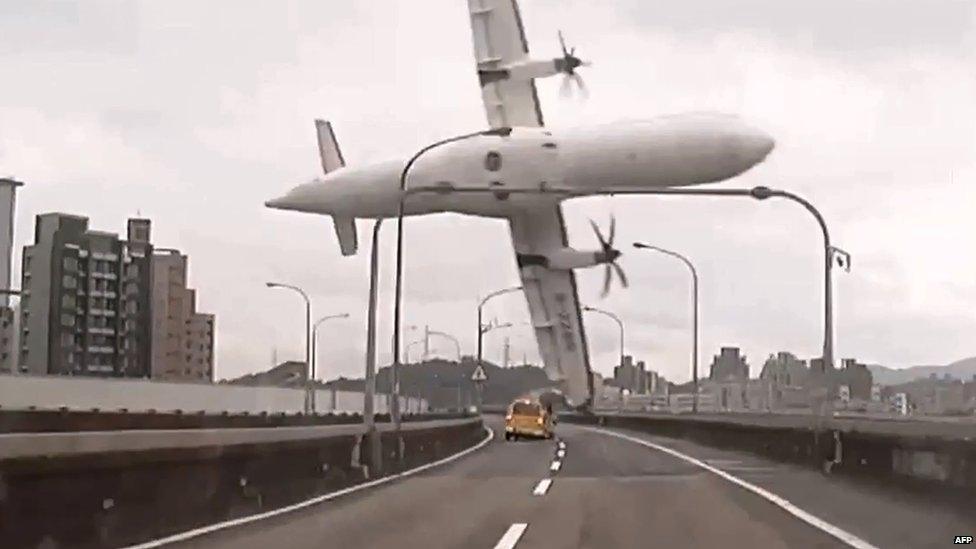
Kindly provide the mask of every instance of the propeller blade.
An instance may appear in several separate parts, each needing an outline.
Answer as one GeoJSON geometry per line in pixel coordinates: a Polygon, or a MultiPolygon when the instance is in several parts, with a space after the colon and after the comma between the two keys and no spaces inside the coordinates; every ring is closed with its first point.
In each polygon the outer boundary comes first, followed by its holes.
{"type": "Polygon", "coordinates": [[[560,88],[560,96],[564,98],[570,97],[572,93],[571,80],[569,75],[564,75],[560,88]]]}
{"type": "Polygon", "coordinates": [[[558,31],[558,36],[562,52],[564,56],[567,55],[567,51],[564,39],[561,30],[558,31]]]}
{"type": "Polygon", "coordinates": [[[581,97],[585,99],[588,97],[588,91],[580,75],[575,73],[568,76],[574,79],[581,93],[581,97]]]}
{"type": "Polygon", "coordinates": [[[610,220],[610,226],[609,233],[608,244],[612,246],[615,239],[615,235],[616,221],[615,216],[611,215],[610,220]]]}
{"type": "Polygon", "coordinates": [[[591,218],[590,223],[600,243],[601,247],[604,251],[608,248],[608,243],[605,241],[596,224],[591,218]]]}
{"type": "Polygon", "coordinates": [[[628,286],[628,281],[626,276],[622,268],[615,262],[611,264],[618,276],[620,280],[622,287],[627,288],[628,286]]]}
{"type": "Polygon", "coordinates": [[[610,291],[611,281],[611,268],[610,264],[606,264],[605,274],[603,288],[601,293],[601,297],[606,297],[610,291]]]}

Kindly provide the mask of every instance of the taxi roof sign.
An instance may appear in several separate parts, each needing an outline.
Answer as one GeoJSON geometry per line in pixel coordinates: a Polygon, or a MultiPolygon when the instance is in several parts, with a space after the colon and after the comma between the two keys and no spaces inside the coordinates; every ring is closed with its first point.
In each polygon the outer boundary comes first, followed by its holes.
{"type": "Polygon", "coordinates": [[[472,374],[471,379],[473,381],[480,382],[487,381],[487,376],[482,366],[478,365],[472,374]]]}

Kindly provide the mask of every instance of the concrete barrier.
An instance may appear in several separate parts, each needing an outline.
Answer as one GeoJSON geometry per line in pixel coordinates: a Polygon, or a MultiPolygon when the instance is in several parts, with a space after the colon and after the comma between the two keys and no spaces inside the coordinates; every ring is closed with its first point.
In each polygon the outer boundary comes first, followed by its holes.
{"type": "MultiPolygon", "coordinates": [[[[179,410],[185,413],[298,413],[304,410],[305,392],[300,388],[257,387],[197,382],[165,382],[141,379],[19,375],[0,374],[0,407],[6,410],[48,409],[53,410],[64,408],[77,411],[97,410],[104,411],[146,412],[153,410],[160,412],[179,410]]],[[[361,392],[320,389],[315,391],[316,408],[319,413],[359,413],[363,412],[364,396],[361,392]]],[[[400,408],[406,413],[421,413],[427,410],[428,404],[425,400],[407,396],[400,396],[400,408]]],[[[374,410],[378,413],[388,413],[391,396],[377,393],[374,397],[374,410]]]]}
{"type": "Polygon", "coordinates": [[[563,421],[636,430],[663,436],[688,439],[711,446],[757,453],[774,459],[801,463],[820,468],[826,472],[858,477],[900,481],[922,488],[936,488],[943,492],[971,497],[976,487],[976,423],[943,423],[900,421],[874,421],[862,419],[828,418],[817,424],[812,417],[773,414],[732,416],[714,415],[685,416],[615,413],[611,414],[564,414],[563,421]]]}
{"type": "MultiPolygon", "coordinates": [[[[179,412],[151,413],[74,411],[58,410],[14,411],[0,410],[0,433],[62,432],[165,429],[208,429],[278,427],[347,424],[359,424],[364,420],[360,414],[323,414],[305,415],[300,413],[222,414],[185,413],[179,412]]],[[[435,419],[454,419],[468,416],[461,414],[425,414],[403,415],[403,421],[427,421],[435,419]]],[[[389,414],[375,414],[376,422],[389,422],[389,414]]]]}
{"type": "MultiPolygon", "coordinates": [[[[13,433],[0,435],[0,539],[3,547],[92,547],[123,546],[278,507],[349,486],[379,475],[362,465],[368,455],[368,439],[361,424],[231,429],[198,429],[65,433],[13,433]]],[[[391,424],[378,424],[385,474],[441,458],[477,443],[485,435],[480,418],[404,422],[399,440],[391,424]],[[403,447],[403,460],[397,459],[397,449],[403,447]]]]}

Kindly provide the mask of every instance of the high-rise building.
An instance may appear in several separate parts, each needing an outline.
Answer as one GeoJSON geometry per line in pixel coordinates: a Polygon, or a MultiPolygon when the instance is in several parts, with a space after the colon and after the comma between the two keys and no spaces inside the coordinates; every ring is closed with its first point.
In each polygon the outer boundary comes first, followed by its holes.
{"type": "Polygon", "coordinates": [[[0,178],[0,291],[0,338],[0,372],[12,372],[16,370],[17,356],[17,344],[16,311],[11,306],[11,275],[13,248],[13,236],[15,217],[15,206],[16,190],[24,183],[8,178],[0,178]]]}
{"type": "Polygon", "coordinates": [[[153,342],[152,375],[153,379],[179,380],[213,380],[214,331],[214,315],[196,312],[196,292],[187,287],[187,275],[188,257],[175,250],[157,248],[152,260],[153,282],[152,290],[153,314],[153,342]]]}
{"type": "Polygon", "coordinates": [[[749,367],[744,356],[740,356],[740,349],[737,347],[722,347],[719,355],[714,356],[710,369],[709,379],[714,381],[747,380],[749,377],[749,367]]]}
{"type": "Polygon", "coordinates": [[[872,391],[873,377],[870,371],[865,364],[858,363],[855,359],[850,358],[848,359],[842,359],[842,368],[834,372],[837,379],[836,384],[848,386],[849,397],[865,401],[871,400],[872,396],[872,391]]]}
{"type": "Polygon", "coordinates": [[[760,375],[760,379],[767,380],[777,386],[804,386],[807,375],[807,366],[805,362],[791,353],[781,351],[774,355],[770,355],[764,364],[760,375]]]}
{"type": "Polygon", "coordinates": [[[151,314],[150,294],[152,246],[150,242],[150,221],[143,219],[129,219],[126,241],[112,233],[90,230],[87,217],[58,213],[49,213],[36,216],[34,244],[24,246],[22,261],[22,292],[20,318],[20,370],[36,374],[55,374],[142,377],[149,377],[151,356],[150,324],[151,314]]]}
{"type": "Polygon", "coordinates": [[[647,394],[659,391],[662,382],[666,382],[660,377],[656,371],[648,370],[644,361],[634,362],[632,355],[624,355],[622,364],[615,366],[613,379],[608,382],[621,389],[626,389],[631,394],[647,394]]]}

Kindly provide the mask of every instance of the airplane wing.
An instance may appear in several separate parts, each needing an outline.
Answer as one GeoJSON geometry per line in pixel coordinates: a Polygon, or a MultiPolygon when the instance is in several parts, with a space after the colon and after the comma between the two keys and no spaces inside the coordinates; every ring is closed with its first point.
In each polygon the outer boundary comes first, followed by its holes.
{"type": "Polygon", "coordinates": [[[510,228],[524,290],[545,370],[550,379],[560,381],[563,393],[573,405],[583,405],[592,400],[592,379],[574,271],[549,269],[533,259],[552,251],[568,246],[568,242],[561,207],[557,202],[524,210],[509,218],[510,228]]]}
{"type": "Polygon", "coordinates": [[[468,0],[473,37],[475,58],[482,88],[482,94],[489,125],[493,128],[522,126],[527,127],[540,127],[544,125],[534,80],[511,80],[503,78],[492,79],[492,75],[504,74],[504,67],[528,57],[528,47],[516,0],[468,0]]]}

